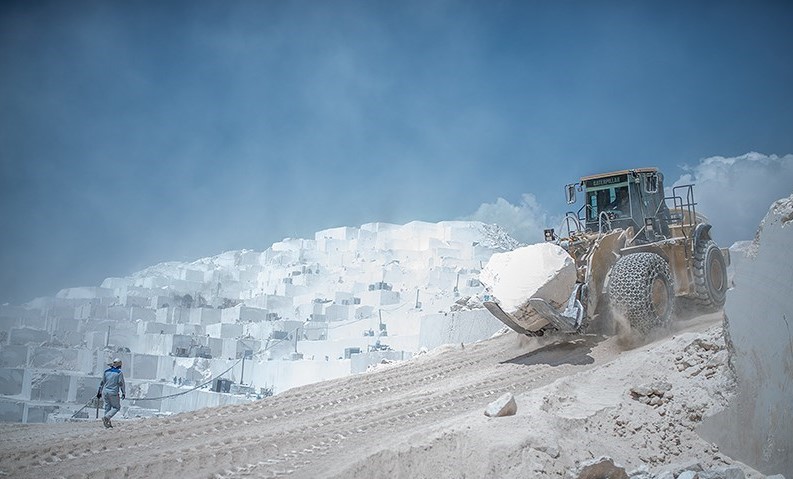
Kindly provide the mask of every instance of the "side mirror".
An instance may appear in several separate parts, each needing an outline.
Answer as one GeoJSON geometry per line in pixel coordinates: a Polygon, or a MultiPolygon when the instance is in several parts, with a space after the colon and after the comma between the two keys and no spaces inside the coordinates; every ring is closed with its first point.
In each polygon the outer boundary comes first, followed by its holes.
{"type": "Polygon", "coordinates": [[[645,191],[648,193],[656,193],[658,190],[658,175],[654,173],[650,173],[645,178],[645,191]]]}
{"type": "Polygon", "coordinates": [[[569,184],[565,186],[566,194],[566,198],[567,204],[574,204],[576,201],[576,185],[574,184],[569,184]]]}

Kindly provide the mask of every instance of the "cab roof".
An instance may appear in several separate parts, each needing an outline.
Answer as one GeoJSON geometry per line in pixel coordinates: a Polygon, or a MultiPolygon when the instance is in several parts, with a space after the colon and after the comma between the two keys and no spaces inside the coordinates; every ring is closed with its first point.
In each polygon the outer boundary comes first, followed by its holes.
{"type": "Polygon", "coordinates": [[[621,170],[604,173],[597,174],[581,177],[580,181],[583,183],[584,181],[602,178],[633,173],[658,173],[658,169],[655,167],[648,167],[646,168],[638,168],[627,170],[621,170]]]}

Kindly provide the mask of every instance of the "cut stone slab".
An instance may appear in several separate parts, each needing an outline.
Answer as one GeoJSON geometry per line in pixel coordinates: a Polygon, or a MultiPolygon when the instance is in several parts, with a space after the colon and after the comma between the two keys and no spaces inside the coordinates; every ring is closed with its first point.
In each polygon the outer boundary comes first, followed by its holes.
{"type": "Polygon", "coordinates": [[[506,393],[494,401],[489,404],[484,413],[487,417],[499,417],[515,415],[517,411],[517,405],[513,395],[510,393],[506,393]]]}
{"type": "Polygon", "coordinates": [[[486,290],[506,313],[510,314],[519,325],[527,330],[534,331],[547,324],[546,320],[539,315],[529,303],[530,298],[541,298],[557,309],[563,309],[572,291],[576,281],[576,271],[573,258],[561,247],[552,243],[539,243],[516,249],[510,252],[493,254],[479,276],[479,280],[485,285],[486,290]]]}

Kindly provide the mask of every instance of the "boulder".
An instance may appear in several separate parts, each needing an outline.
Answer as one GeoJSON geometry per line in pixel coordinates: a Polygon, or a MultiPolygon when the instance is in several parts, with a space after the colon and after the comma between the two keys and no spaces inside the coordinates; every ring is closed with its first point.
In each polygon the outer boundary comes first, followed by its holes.
{"type": "Polygon", "coordinates": [[[510,252],[493,254],[479,276],[480,282],[485,286],[486,290],[506,313],[510,314],[523,327],[530,330],[538,329],[548,323],[529,305],[529,299],[534,298],[544,299],[552,306],[559,309],[566,304],[576,282],[576,270],[573,258],[561,247],[552,243],[539,243],[519,248],[510,252]]]}
{"type": "Polygon", "coordinates": [[[742,469],[732,466],[734,467],[722,467],[704,470],[705,471],[698,472],[697,479],[745,479],[746,477],[742,469]]]}
{"type": "Polygon", "coordinates": [[[599,458],[583,462],[574,473],[574,479],[630,479],[624,468],[615,464],[612,458],[604,456],[599,458]]]}
{"type": "Polygon", "coordinates": [[[517,411],[517,405],[513,395],[510,393],[506,393],[488,405],[484,413],[487,417],[499,417],[515,415],[517,411]]]}

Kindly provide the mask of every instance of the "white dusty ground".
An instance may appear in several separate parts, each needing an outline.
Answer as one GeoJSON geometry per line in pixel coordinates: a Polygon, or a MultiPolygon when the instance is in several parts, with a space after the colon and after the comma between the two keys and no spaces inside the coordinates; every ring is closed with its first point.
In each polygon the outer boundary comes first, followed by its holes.
{"type": "MultiPolygon", "coordinates": [[[[721,330],[721,313],[684,321],[669,337],[623,352],[617,338],[585,337],[553,346],[509,332],[478,343],[443,347],[397,365],[383,365],[370,372],[299,388],[251,404],[205,409],[164,418],[116,422],[115,429],[105,430],[100,421],[34,425],[0,424],[0,477],[30,478],[83,477],[198,477],[399,478],[562,477],[579,462],[606,454],[630,471],[644,466],[651,472],[699,463],[706,468],[734,463],[694,432],[703,417],[722,410],[733,387],[721,330]],[[514,394],[519,408],[515,416],[491,418],[482,414],[488,404],[507,392],[514,394]]],[[[750,478],[764,476],[739,464],[750,478]]]]}

